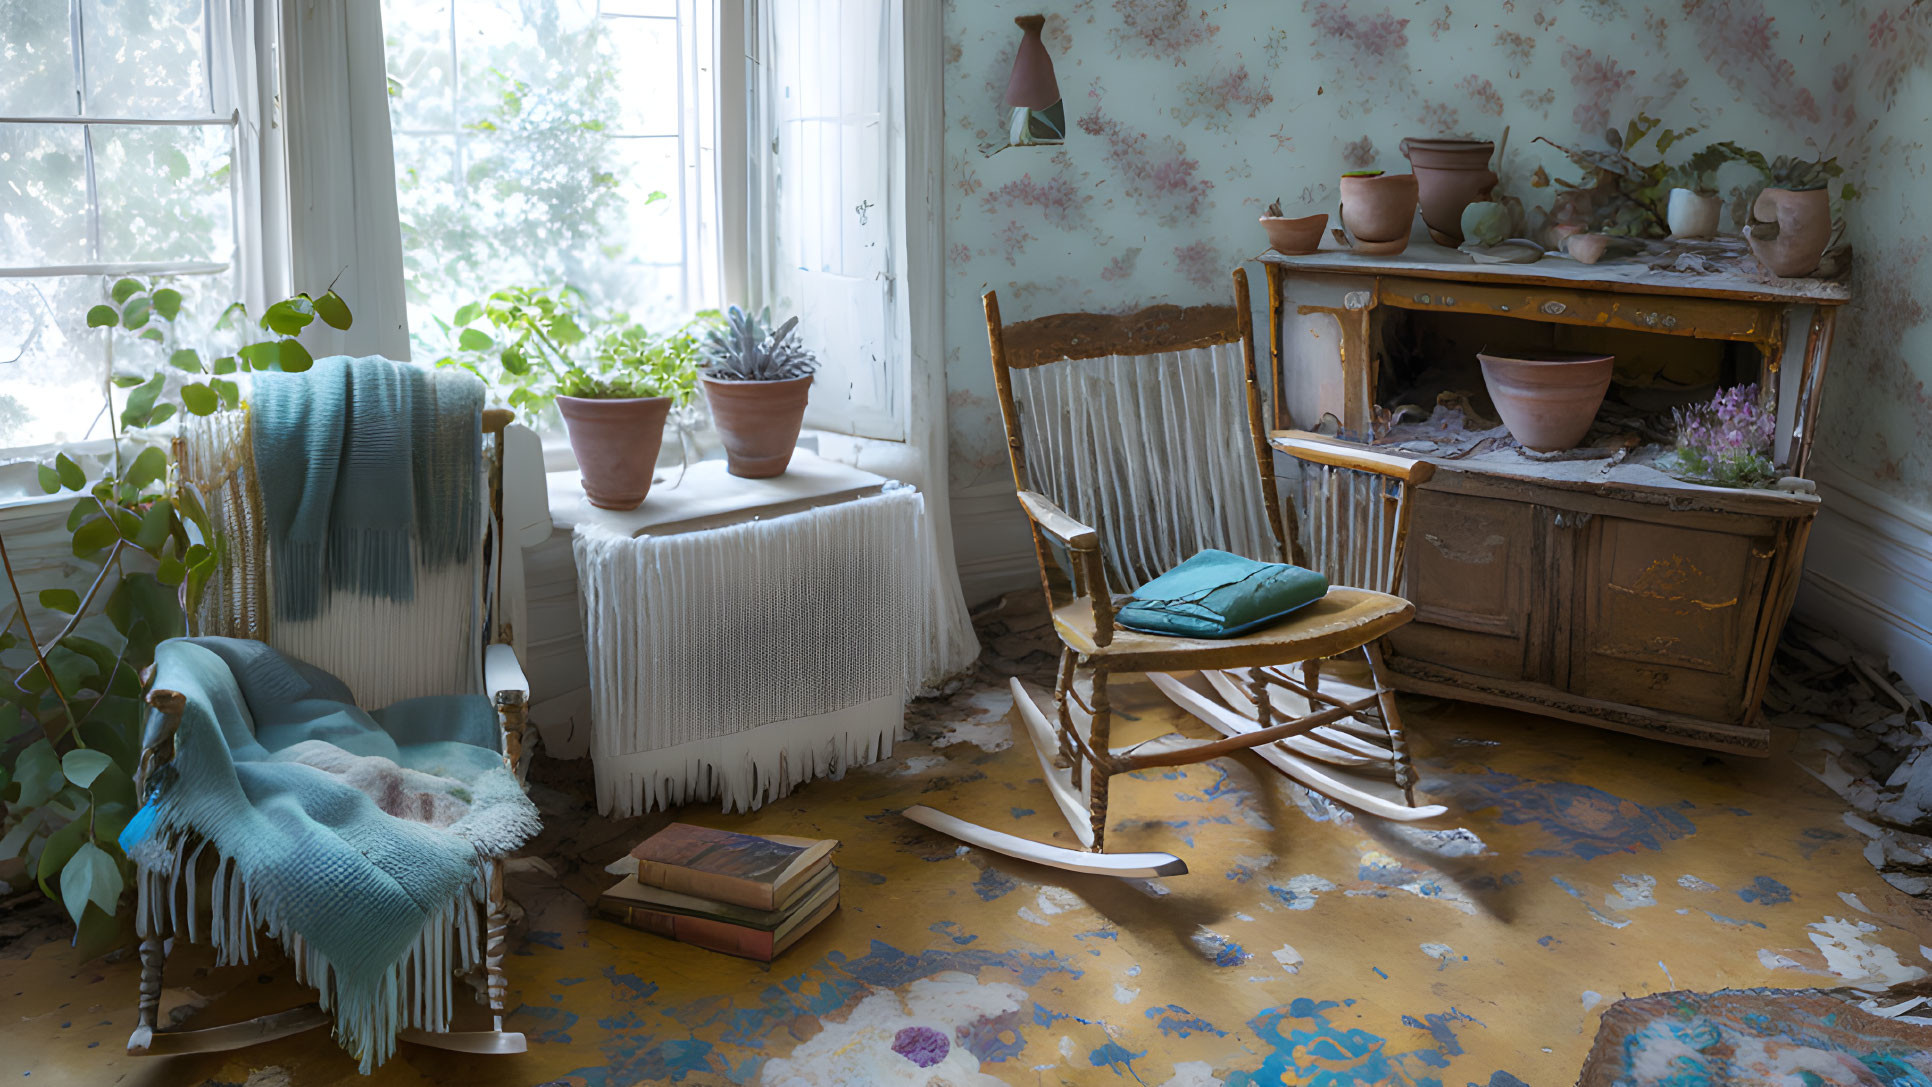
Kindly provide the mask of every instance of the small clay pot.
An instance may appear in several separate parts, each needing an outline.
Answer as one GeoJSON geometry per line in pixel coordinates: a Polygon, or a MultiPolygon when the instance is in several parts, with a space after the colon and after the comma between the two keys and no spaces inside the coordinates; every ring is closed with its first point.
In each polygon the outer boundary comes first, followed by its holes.
{"type": "Polygon", "coordinates": [[[642,504],[651,487],[672,400],[668,397],[644,398],[590,399],[558,395],[556,402],[567,429],[570,444],[578,464],[585,493],[592,505],[605,509],[630,510],[642,504]]]}
{"type": "Polygon", "coordinates": [[[1753,253],[1763,265],[1777,276],[1791,278],[1808,276],[1817,270],[1831,237],[1832,225],[1828,190],[1823,189],[1799,190],[1767,188],[1756,198],[1751,211],[1751,220],[1744,232],[1753,253]]]}
{"type": "Polygon", "coordinates": [[[702,376],[702,382],[715,424],[726,450],[729,473],[748,478],[768,478],[784,474],[796,446],[808,400],[812,376],[773,381],[734,381],[702,376]]]}
{"type": "Polygon", "coordinates": [[[1283,254],[1309,254],[1317,251],[1328,221],[1327,213],[1320,213],[1308,216],[1295,218],[1265,216],[1260,218],[1260,222],[1269,240],[1272,249],[1283,254]]]}
{"type": "Polygon", "coordinates": [[[1404,138],[1399,145],[1401,152],[1411,163],[1417,181],[1420,210],[1432,239],[1444,246],[1457,247],[1465,240],[1460,221],[1463,209],[1473,202],[1488,200],[1499,178],[1488,166],[1495,149],[1491,141],[1427,138],[1404,138]]]}
{"type": "Polygon", "coordinates": [[[1614,356],[1524,350],[1507,355],[1479,353],[1485,384],[1496,409],[1513,437],[1524,446],[1542,453],[1570,449],[1585,437],[1609,386],[1613,374],[1614,356]]]}
{"type": "Polygon", "coordinates": [[[1343,176],[1340,180],[1341,205],[1339,215],[1342,227],[1355,241],[1367,243],[1381,253],[1399,253],[1407,245],[1418,203],[1417,178],[1412,174],[1380,174],[1368,176],[1343,176]]]}
{"type": "Polygon", "coordinates": [[[1583,264],[1592,265],[1598,262],[1609,248],[1612,239],[1609,235],[1590,233],[1576,233],[1568,236],[1565,240],[1566,251],[1574,259],[1583,264]]]}
{"type": "Polygon", "coordinates": [[[1693,239],[1714,237],[1718,230],[1722,208],[1722,199],[1718,194],[1700,192],[1686,188],[1678,187],[1671,190],[1667,201],[1666,218],[1671,237],[1693,239]]]}

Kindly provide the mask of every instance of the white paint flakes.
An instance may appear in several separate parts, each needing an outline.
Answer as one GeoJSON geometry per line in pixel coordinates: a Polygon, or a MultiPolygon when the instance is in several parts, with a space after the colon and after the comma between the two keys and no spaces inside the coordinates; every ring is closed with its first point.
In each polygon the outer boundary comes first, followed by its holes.
{"type": "Polygon", "coordinates": [[[1757,954],[1760,965],[1767,969],[1790,969],[1811,972],[1797,961],[1785,955],[1773,952],[1768,949],[1759,949],[1757,954]]]}
{"type": "Polygon", "coordinates": [[[1605,896],[1605,905],[1615,909],[1633,909],[1656,905],[1655,893],[1656,879],[1652,876],[1640,874],[1623,874],[1615,883],[1611,894],[1605,896]]]}
{"type": "Polygon", "coordinates": [[[1837,896],[1847,905],[1861,912],[1868,914],[1873,913],[1860,899],[1855,893],[1840,891],[1837,896]]]}
{"type": "Polygon", "coordinates": [[[1070,1036],[1062,1035],[1059,1044],[1059,1049],[1063,1057],[1071,1057],[1075,1050],[1075,1045],[1070,1036]]]}
{"type": "MultiPolygon", "coordinates": [[[[885,1082],[932,1087],[944,1085],[982,1085],[996,1087],[1000,1081],[979,1071],[979,1060],[963,1047],[952,1043],[942,1060],[923,1069],[892,1049],[898,1031],[914,1025],[934,1029],[950,1042],[969,1024],[1025,1007],[1027,991],[1009,983],[982,983],[971,974],[948,971],[914,981],[902,990],[876,990],[859,1002],[841,1023],[823,1019],[821,1031],[794,1048],[789,1056],[768,1061],[760,1068],[760,1082],[797,1087],[885,1082]]],[[[1063,1041],[1063,1053],[1070,1053],[1071,1038],[1063,1041]]]]}
{"type": "Polygon", "coordinates": [[[1234,914],[1235,919],[1244,922],[1253,922],[1254,918],[1250,915],[1244,912],[1238,912],[1234,914]]]}
{"type": "Polygon", "coordinates": [[[1893,984],[1916,980],[1927,975],[1926,969],[1902,962],[1897,952],[1882,944],[1869,941],[1866,936],[1879,931],[1878,926],[1864,921],[1826,916],[1823,921],[1808,925],[1811,941],[1825,956],[1827,968],[1840,977],[1853,980],[1873,980],[1893,984]]]}
{"type": "Polygon", "coordinates": [[[1149,896],[1157,898],[1166,896],[1172,893],[1171,889],[1161,882],[1156,880],[1142,878],[1138,879],[1124,880],[1123,882],[1149,896]]]}
{"type": "Polygon", "coordinates": [[[1692,874],[1686,874],[1679,877],[1677,881],[1678,886],[1690,890],[1700,892],[1715,892],[1720,889],[1717,885],[1706,881],[1692,874]]]}
{"type": "Polygon", "coordinates": [[[1426,829],[1407,824],[1389,824],[1386,829],[1390,835],[1418,850],[1444,858],[1457,858],[1483,855],[1488,852],[1486,844],[1474,833],[1464,828],[1441,830],[1426,829]]]}
{"type": "Polygon", "coordinates": [[[1212,1075],[1212,1066],[1206,1061],[1177,1062],[1174,1066],[1174,1073],[1170,1078],[1159,1087],[1219,1087],[1226,1082],[1212,1075]]]}
{"type": "Polygon", "coordinates": [[[1030,907],[1020,907],[1017,912],[1017,916],[1022,920],[1040,926],[1049,926],[1049,922],[1030,907]]]}
{"type": "Polygon", "coordinates": [[[948,761],[947,757],[935,755],[912,756],[890,772],[894,776],[915,776],[945,765],[948,761]]]}
{"type": "Polygon", "coordinates": [[[1273,956],[1287,974],[1298,974],[1304,960],[1300,953],[1290,945],[1284,944],[1281,948],[1273,952],[1273,956]]]}
{"type": "Polygon", "coordinates": [[[934,741],[935,748],[965,743],[987,752],[1001,751],[1012,746],[1013,738],[1010,713],[1012,706],[1011,694],[1004,690],[996,689],[977,692],[963,700],[971,715],[966,720],[950,722],[946,732],[934,741]]]}
{"type": "Polygon", "coordinates": [[[1041,889],[1037,898],[1040,914],[1050,916],[1059,914],[1083,907],[1086,903],[1074,892],[1061,887],[1048,886],[1041,889]]]}
{"type": "Polygon", "coordinates": [[[1127,976],[1132,977],[1136,977],[1140,975],[1142,967],[1137,963],[1130,966],[1126,972],[1127,976]]]}
{"type": "Polygon", "coordinates": [[[1321,893],[1336,890],[1336,884],[1323,877],[1312,874],[1294,876],[1284,884],[1287,894],[1277,896],[1289,910],[1308,910],[1312,908],[1321,893]]]}
{"type": "Polygon", "coordinates": [[[1125,1005],[1130,1004],[1138,997],[1140,990],[1136,988],[1131,988],[1117,982],[1114,988],[1113,996],[1117,1003],[1125,1005]]]}
{"type": "Polygon", "coordinates": [[[1585,1012],[1592,1010],[1604,999],[1601,994],[1593,990],[1584,990],[1581,994],[1581,1002],[1585,1012]]]}
{"type": "Polygon", "coordinates": [[[1419,945],[1420,949],[1424,955],[1439,962],[1438,971],[1446,969],[1454,962],[1467,962],[1467,956],[1457,955],[1450,945],[1433,942],[1424,942],[1419,945]]]}

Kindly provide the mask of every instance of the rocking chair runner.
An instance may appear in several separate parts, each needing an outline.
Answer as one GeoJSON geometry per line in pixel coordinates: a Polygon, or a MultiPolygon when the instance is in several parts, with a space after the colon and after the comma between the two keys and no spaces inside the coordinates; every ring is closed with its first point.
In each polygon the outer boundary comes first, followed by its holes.
{"type": "MultiPolygon", "coordinates": [[[[502,759],[519,781],[523,778],[528,685],[513,647],[502,594],[506,551],[523,546],[540,510],[513,508],[506,527],[504,483],[506,459],[520,485],[529,481],[536,436],[512,423],[510,411],[484,410],[478,440],[483,443],[488,526],[477,526],[482,542],[473,557],[474,595],[465,629],[450,631],[446,647],[458,662],[468,653],[470,663],[402,682],[435,687],[441,676],[466,672],[480,681],[497,711],[502,759]]],[[[253,470],[237,451],[248,440],[246,416],[239,412],[204,420],[192,436],[175,439],[176,461],[183,466],[182,486],[207,507],[229,543],[229,553],[210,588],[200,620],[201,632],[274,643],[271,639],[261,498],[253,470]]],[[[163,1055],[231,1050],[328,1025],[332,1016],[316,1003],[228,1025],[199,1029],[162,1030],[157,1023],[164,962],[175,938],[171,909],[143,909],[140,918],[140,985],[137,1024],[127,1046],[131,1055],[163,1055]]],[[[397,1039],[454,1051],[484,1054],[521,1053],[527,1049],[523,1034],[502,1030],[508,984],[504,970],[508,925],[504,892],[504,856],[483,855],[476,933],[494,1030],[471,1032],[401,1029],[397,1039]]],[[[146,796],[148,779],[175,757],[174,744],[188,700],[178,691],[156,688],[152,668],[143,681],[153,714],[136,779],[137,795],[146,796]]],[[[180,876],[192,883],[198,874],[191,862],[180,876]]],[[[427,956],[448,967],[454,954],[427,956]]],[[[432,660],[440,649],[416,654],[417,661],[432,660]]],[[[188,910],[194,910],[195,891],[188,890],[188,910]]],[[[540,494],[541,465],[534,466],[540,494]]],[[[204,898],[204,912],[217,904],[204,898]]]]}
{"type": "Polygon", "coordinates": [[[1328,443],[1311,434],[1264,431],[1245,270],[1234,271],[1234,307],[1156,306],[1125,317],[1069,313],[1003,326],[995,292],[984,297],[992,361],[1019,501],[1030,521],[1043,586],[1062,649],[1051,708],[1041,705],[1015,678],[1011,690],[1052,794],[1086,853],[1006,835],[920,805],[904,813],[916,822],[994,851],[1071,870],[1126,876],[1181,875],[1186,863],[1166,853],[1109,854],[1104,851],[1110,776],[1156,767],[1191,764],[1250,749],[1292,779],[1360,810],[1399,821],[1431,818],[1447,809],[1414,802],[1415,776],[1391,688],[1384,680],[1379,640],[1411,618],[1414,606],[1399,596],[1411,488],[1433,474],[1430,464],[1328,443]],[[1114,590],[1146,581],[1202,546],[1245,550],[1286,562],[1290,555],[1330,577],[1327,596],[1262,630],[1226,639],[1189,639],[1116,629],[1114,590]],[[1172,701],[1224,735],[1220,740],[1112,749],[1109,677],[1141,671],[1172,701]],[[1119,383],[1151,374],[1154,382],[1178,383],[1120,414],[1121,435],[1073,402],[1082,395],[1121,397],[1119,383]],[[1301,501],[1283,510],[1270,446],[1301,462],[1301,501]],[[1386,768],[1398,795],[1382,796],[1326,767],[1386,768]],[[1015,371],[1074,368],[1058,387],[1029,380],[1032,405],[1015,398],[1015,371]],[[1357,654],[1366,666],[1366,687],[1334,673],[1324,685],[1322,661],[1357,654]],[[1063,602],[1055,591],[1055,544],[1068,556],[1073,599],[1063,602]],[[1245,386],[1246,420],[1217,419],[1238,380],[1245,386]],[[1203,458],[1194,446],[1220,449],[1193,478],[1159,462],[1203,458]],[[1199,669],[1224,704],[1168,673],[1199,669]],[[1145,365],[1078,376],[1081,360],[1145,365]],[[1244,423],[1250,440],[1245,454],[1225,439],[1244,423]],[[1181,493],[1122,493],[1153,480],[1181,493]],[[1073,491],[1049,497],[1033,484],[1036,476],[1073,491]],[[1240,345],[1240,377],[1224,352],[1240,345]],[[1248,503],[1260,509],[1265,531],[1254,528],[1248,503]],[[1173,419],[1184,412],[1191,437],[1173,419]],[[1202,433],[1202,415],[1220,430],[1202,433]]]}

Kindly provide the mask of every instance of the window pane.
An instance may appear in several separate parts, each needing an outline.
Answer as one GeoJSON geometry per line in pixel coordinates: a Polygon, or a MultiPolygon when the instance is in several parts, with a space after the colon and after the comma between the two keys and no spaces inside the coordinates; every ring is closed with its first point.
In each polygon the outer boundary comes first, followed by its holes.
{"type": "Polygon", "coordinates": [[[104,259],[123,261],[193,260],[227,261],[233,254],[230,177],[232,129],[225,126],[141,127],[93,125],[104,259]]]}
{"type": "Polygon", "coordinates": [[[82,0],[82,23],[87,64],[86,112],[95,116],[192,116],[212,113],[203,54],[202,0],[82,0]]]}
{"type": "Polygon", "coordinates": [[[90,259],[82,125],[0,125],[0,266],[14,267],[79,263],[90,259]]]}
{"type": "MultiPolygon", "coordinates": [[[[69,277],[58,279],[0,279],[0,448],[83,439],[102,412],[105,369],[104,332],[84,329],[86,309],[104,299],[98,277],[69,277]]],[[[102,421],[93,434],[97,437],[107,434],[102,421]]]]}
{"type": "Polygon", "coordinates": [[[391,89],[392,128],[397,134],[429,130],[448,131],[453,123],[454,66],[451,37],[452,3],[448,0],[430,3],[420,2],[386,4],[383,19],[386,67],[393,83],[391,89]]]}
{"type": "Polygon", "coordinates": [[[618,61],[615,74],[620,106],[618,130],[627,135],[673,135],[678,131],[680,73],[676,61],[677,23],[671,19],[609,19],[607,25],[612,49],[618,61]]]}
{"type": "Polygon", "coordinates": [[[73,75],[73,62],[68,4],[46,0],[0,0],[0,113],[17,116],[72,115],[78,112],[73,75]]]}

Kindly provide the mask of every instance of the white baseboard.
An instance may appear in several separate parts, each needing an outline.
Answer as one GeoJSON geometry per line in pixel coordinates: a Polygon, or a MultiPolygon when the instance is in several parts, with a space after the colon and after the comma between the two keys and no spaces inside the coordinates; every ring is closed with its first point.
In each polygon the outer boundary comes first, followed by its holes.
{"type": "Polygon", "coordinates": [[[954,489],[951,495],[952,526],[955,553],[964,599],[970,608],[1010,591],[1037,585],[1039,576],[1028,525],[1010,484],[1001,483],[954,489]]]}
{"type": "Polygon", "coordinates": [[[1888,656],[1891,665],[1920,695],[1932,694],[1932,514],[1912,507],[1858,480],[1847,470],[1821,457],[1810,473],[1818,483],[1823,505],[1809,540],[1804,574],[1794,611],[1807,623],[1836,630],[1862,648],[1888,656]]]}

